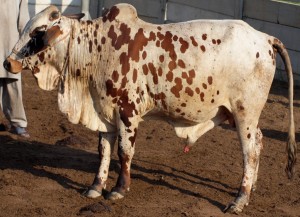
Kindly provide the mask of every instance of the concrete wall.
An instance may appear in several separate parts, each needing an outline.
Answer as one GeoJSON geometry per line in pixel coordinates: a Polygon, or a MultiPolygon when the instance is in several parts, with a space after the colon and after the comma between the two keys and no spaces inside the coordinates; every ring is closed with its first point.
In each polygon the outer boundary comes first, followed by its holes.
{"type": "MultiPolygon", "coordinates": [[[[299,38],[300,34],[300,5],[288,4],[271,0],[90,0],[89,10],[91,18],[95,18],[101,16],[104,9],[109,8],[113,5],[119,3],[130,3],[136,7],[140,18],[146,21],[154,23],[163,23],[178,22],[196,19],[242,19],[258,30],[274,36],[278,38],[284,43],[288,50],[292,63],[294,74],[295,83],[300,87],[300,42],[299,38]]],[[[54,4],[59,6],[63,13],[76,13],[81,12],[82,1],[87,0],[29,0],[30,11],[31,15],[43,9],[50,4],[54,4]]],[[[276,78],[283,80],[288,80],[284,68],[283,62],[278,57],[277,66],[276,78]]]]}
{"type": "Polygon", "coordinates": [[[28,0],[29,12],[31,17],[42,10],[48,6],[52,4],[58,6],[59,9],[64,13],[70,14],[77,13],[81,11],[81,0],[28,0]]]}
{"type": "MultiPolygon", "coordinates": [[[[300,42],[299,38],[300,34],[300,6],[296,5],[288,4],[266,0],[244,0],[243,20],[248,23],[256,29],[274,36],[280,39],[284,44],[288,50],[291,59],[294,75],[295,83],[300,87],[300,42]]],[[[282,80],[287,80],[286,74],[284,70],[284,64],[278,56],[277,59],[277,69],[276,78],[282,80]]]]}

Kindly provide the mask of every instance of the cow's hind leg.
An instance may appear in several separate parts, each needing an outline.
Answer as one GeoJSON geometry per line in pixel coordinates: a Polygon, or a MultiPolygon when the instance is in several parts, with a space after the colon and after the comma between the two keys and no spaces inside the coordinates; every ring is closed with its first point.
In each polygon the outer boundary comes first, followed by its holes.
{"type": "Polygon", "coordinates": [[[248,205],[251,191],[254,182],[256,182],[257,176],[258,164],[260,152],[260,146],[257,145],[256,139],[258,130],[257,126],[258,120],[259,115],[255,114],[248,115],[244,114],[234,118],[237,126],[238,133],[242,147],[244,168],[242,181],[238,195],[235,200],[226,207],[224,211],[238,214],[236,213],[242,212],[243,208],[248,205]]]}
{"type": "Polygon", "coordinates": [[[116,133],[104,133],[100,132],[99,135],[99,144],[98,148],[100,161],[100,164],[98,172],[95,177],[93,183],[85,193],[84,191],[84,195],[90,198],[95,198],[101,196],[102,192],[102,189],[105,189],[106,185],[111,157],[111,153],[116,140],[116,133]]]}
{"type": "MultiPolygon", "coordinates": [[[[262,132],[261,132],[260,128],[257,128],[256,136],[255,141],[256,143],[255,150],[258,156],[260,156],[260,153],[263,148],[262,140],[263,136],[262,132]]],[[[255,173],[253,179],[252,191],[255,191],[257,186],[256,187],[258,175],[259,162],[259,158],[258,157],[257,162],[255,173]]]]}

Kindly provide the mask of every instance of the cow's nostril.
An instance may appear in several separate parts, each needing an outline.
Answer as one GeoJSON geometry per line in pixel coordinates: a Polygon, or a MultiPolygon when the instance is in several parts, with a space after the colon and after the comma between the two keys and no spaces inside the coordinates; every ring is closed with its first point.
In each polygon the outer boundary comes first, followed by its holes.
{"type": "Polygon", "coordinates": [[[11,63],[7,60],[6,59],[3,63],[3,67],[7,70],[9,71],[11,67],[11,63]]]}

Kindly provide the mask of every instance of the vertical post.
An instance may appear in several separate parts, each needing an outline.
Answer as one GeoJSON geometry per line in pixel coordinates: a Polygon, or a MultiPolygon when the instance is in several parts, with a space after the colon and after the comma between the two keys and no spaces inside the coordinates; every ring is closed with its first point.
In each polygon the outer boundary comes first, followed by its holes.
{"type": "Polygon", "coordinates": [[[104,4],[104,0],[99,0],[98,7],[98,17],[102,16],[104,4]]]}
{"type": "Polygon", "coordinates": [[[160,0],[161,9],[161,13],[159,19],[160,19],[160,23],[165,23],[166,21],[167,5],[167,1],[169,0],[160,0]]]}
{"type": "Polygon", "coordinates": [[[89,11],[90,0],[83,0],[81,1],[82,11],[81,9],[82,13],[85,13],[85,15],[84,19],[86,20],[90,20],[91,18],[89,11]]]}
{"type": "Polygon", "coordinates": [[[244,0],[235,0],[235,13],[234,17],[235,19],[239,19],[242,20],[243,18],[243,12],[244,0]]]}

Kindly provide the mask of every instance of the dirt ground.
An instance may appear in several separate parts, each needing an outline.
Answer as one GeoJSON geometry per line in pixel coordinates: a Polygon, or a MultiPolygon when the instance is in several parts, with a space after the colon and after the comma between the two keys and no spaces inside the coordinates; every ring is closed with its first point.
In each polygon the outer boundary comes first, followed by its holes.
{"type": "MultiPolygon", "coordinates": [[[[193,149],[187,154],[182,153],[184,142],[176,136],[174,130],[166,122],[154,121],[145,122],[141,124],[137,139],[136,153],[133,160],[131,189],[124,199],[117,201],[109,201],[101,197],[97,199],[87,199],[82,194],[83,190],[92,183],[99,162],[97,153],[98,133],[89,130],[82,126],[69,123],[65,116],[59,112],[57,104],[57,91],[49,92],[39,89],[30,73],[24,73],[23,78],[23,90],[25,107],[29,123],[28,128],[31,138],[26,140],[6,132],[0,132],[0,217],[25,217],[44,216],[63,217],[80,216],[87,217],[96,216],[161,217],[170,216],[175,217],[212,216],[232,216],[222,212],[228,202],[232,201],[237,193],[242,174],[242,161],[240,147],[235,130],[225,124],[212,130],[199,139],[193,149]]],[[[264,135],[264,147],[261,157],[257,190],[252,195],[249,205],[240,216],[300,216],[300,165],[295,166],[298,172],[292,181],[288,180],[284,172],[286,159],[285,144],[288,129],[287,84],[274,82],[268,101],[263,111],[260,121],[260,126],[264,135]]],[[[112,159],[109,176],[108,191],[112,188],[116,181],[119,165],[115,147],[112,159]]],[[[300,141],[299,125],[300,121],[300,89],[295,89],[295,105],[296,139],[300,141]]]]}

